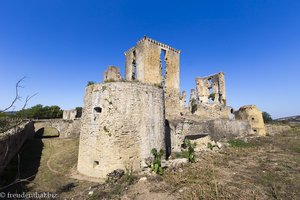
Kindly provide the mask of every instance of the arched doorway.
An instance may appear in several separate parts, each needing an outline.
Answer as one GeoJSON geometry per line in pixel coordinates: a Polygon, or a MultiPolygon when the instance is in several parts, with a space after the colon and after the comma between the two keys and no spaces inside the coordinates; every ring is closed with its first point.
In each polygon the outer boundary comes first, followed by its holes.
{"type": "Polygon", "coordinates": [[[35,134],[35,136],[40,138],[45,137],[59,137],[60,133],[59,132],[56,128],[52,127],[44,127],[39,129],[38,129],[35,134]]]}

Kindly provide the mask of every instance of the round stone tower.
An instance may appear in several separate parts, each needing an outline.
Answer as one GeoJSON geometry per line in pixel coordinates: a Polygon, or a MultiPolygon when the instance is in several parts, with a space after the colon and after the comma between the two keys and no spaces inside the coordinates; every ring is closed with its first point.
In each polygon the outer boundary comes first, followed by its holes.
{"type": "Polygon", "coordinates": [[[235,119],[240,120],[245,120],[249,121],[252,131],[253,134],[256,134],[260,136],[266,136],[265,126],[263,118],[262,113],[255,105],[245,105],[247,106],[242,106],[239,110],[235,112],[235,119]]]}
{"type": "Polygon", "coordinates": [[[86,87],[84,99],[84,109],[82,117],[82,124],[80,136],[80,140],[78,162],[78,172],[92,177],[105,178],[107,174],[116,169],[124,169],[127,167],[137,171],[143,168],[145,159],[150,156],[150,152],[152,148],[165,149],[164,136],[164,110],[163,89],[152,85],[135,82],[111,82],[109,83],[96,84],[86,87]]]}

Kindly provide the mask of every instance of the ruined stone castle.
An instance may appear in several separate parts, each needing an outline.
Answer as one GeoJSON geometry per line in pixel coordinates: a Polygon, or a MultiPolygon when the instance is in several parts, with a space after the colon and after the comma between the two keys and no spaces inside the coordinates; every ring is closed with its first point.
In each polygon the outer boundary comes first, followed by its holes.
{"type": "Polygon", "coordinates": [[[261,112],[254,106],[245,106],[236,111],[226,104],[225,76],[223,72],[205,77],[197,77],[195,85],[196,89],[192,89],[188,103],[187,101],[186,92],[180,90],[180,51],[165,44],[156,41],[145,36],[133,47],[125,52],[126,62],[125,61],[126,73],[123,79],[120,73],[120,68],[110,65],[104,75],[103,83],[87,86],[85,90],[83,116],[82,114],[78,164],[78,171],[85,175],[102,178],[115,169],[131,168],[135,171],[142,170],[146,165],[144,160],[150,156],[151,148],[164,149],[168,157],[172,152],[181,150],[181,146],[185,138],[198,138],[204,135],[209,135],[215,140],[220,140],[245,134],[265,135],[264,123],[261,112]]]}

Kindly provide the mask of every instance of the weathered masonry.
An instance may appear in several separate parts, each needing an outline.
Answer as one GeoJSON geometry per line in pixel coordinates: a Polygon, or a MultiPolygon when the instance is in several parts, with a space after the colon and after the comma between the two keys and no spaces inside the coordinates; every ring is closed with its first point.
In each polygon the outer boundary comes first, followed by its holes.
{"type": "Polygon", "coordinates": [[[249,121],[249,122],[251,126],[251,131],[252,133],[257,135],[264,136],[266,135],[265,125],[263,120],[262,113],[255,105],[249,105],[241,107],[238,111],[235,112],[235,118],[239,120],[244,120],[249,121]]]}
{"type": "Polygon", "coordinates": [[[196,78],[196,88],[197,92],[198,100],[200,104],[205,104],[209,103],[226,105],[226,101],[225,82],[224,73],[222,72],[217,74],[210,76],[202,78],[196,78]]]}
{"type": "Polygon", "coordinates": [[[235,113],[232,107],[228,106],[226,101],[225,76],[223,72],[205,77],[196,77],[196,89],[191,89],[189,102],[185,91],[180,92],[180,51],[145,36],[133,47],[125,52],[126,59],[125,79],[122,79],[119,68],[111,65],[104,73],[104,83],[90,85],[86,87],[85,91],[79,149],[78,163],[77,167],[79,172],[88,176],[103,178],[109,173],[116,169],[122,169],[131,168],[135,171],[142,170],[145,165],[145,160],[150,156],[151,148],[164,149],[168,157],[172,151],[180,151],[185,138],[197,138],[209,134],[215,141],[250,134],[265,135],[261,112],[255,107],[243,107],[235,113]]]}
{"type": "Polygon", "coordinates": [[[106,70],[104,73],[104,82],[111,81],[118,81],[122,79],[120,72],[120,69],[118,67],[114,66],[108,66],[107,72],[106,70]]]}
{"type": "Polygon", "coordinates": [[[150,157],[151,148],[164,149],[164,126],[163,91],[162,89],[152,85],[134,82],[111,82],[91,85],[86,88],[84,100],[84,110],[82,118],[82,126],[80,135],[80,139],[78,163],[78,171],[83,174],[94,177],[105,178],[108,173],[116,169],[120,169],[131,168],[136,171],[141,170],[145,165],[145,158],[150,157]]]}
{"type": "Polygon", "coordinates": [[[179,114],[180,106],[180,50],[177,50],[169,46],[154,40],[145,36],[141,40],[137,42],[136,46],[131,48],[125,52],[126,60],[126,77],[125,75],[127,81],[132,81],[136,80],[141,82],[155,85],[160,86],[164,89],[165,95],[165,103],[166,113],[167,117],[174,114],[179,114]]]}

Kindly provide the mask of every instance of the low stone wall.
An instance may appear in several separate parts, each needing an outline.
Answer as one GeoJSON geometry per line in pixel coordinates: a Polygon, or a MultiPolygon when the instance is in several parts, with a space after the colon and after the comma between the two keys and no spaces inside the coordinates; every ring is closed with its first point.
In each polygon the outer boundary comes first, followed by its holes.
{"type": "Polygon", "coordinates": [[[28,122],[23,124],[22,124],[17,127],[10,130],[4,133],[0,134],[0,172],[1,174],[3,170],[15,155],[17,154],[24,143],[28,138],[33,137],[34,133],[34,129],[33,122],[28,122]]]}
{"type": "Polygon", "coordinates": [[[201,121],[196,121],[189,119],[185,119],[183,120],[173,120],[169,122],[170,126],[171,143],[171,147],[172,151],[180,151],[185,137],[195,137],[193,138],[202,137],[208,134],[213,140],[217,141],[221,140],[230,139],[242,135],[247,135],[251,133],[251,127],[248,121],[236,120],[229,120],[221,119],[217,120],[201,121]]]}

